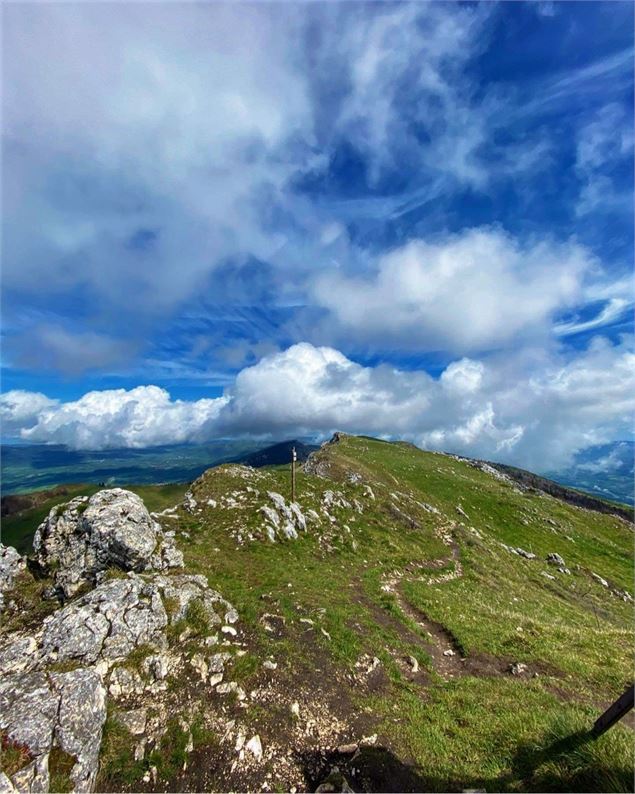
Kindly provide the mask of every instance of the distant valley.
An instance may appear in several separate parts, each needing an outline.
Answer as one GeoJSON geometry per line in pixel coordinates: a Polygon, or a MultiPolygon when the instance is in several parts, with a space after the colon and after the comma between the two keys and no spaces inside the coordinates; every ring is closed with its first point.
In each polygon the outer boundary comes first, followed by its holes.
{"type": "MultiPolygon", "coordinates": [[[[273,445],[263,442],[225,439],[199,445],[167,445],[144,449],[130,449],[87,451],[72,450],[62,445],[1,445],[1,492],[3,496],[74,483],[101,484],[116,486],[191,482],[208,468],[226,462],[238,462],[257,467],[289,462],[291,446],[295,444],[300,463],[319,445],[302,441],[284,441],[273,445]]],[[[632,441],[621,441],[591,448],[578,456],[571,467],[560,470],[542,470],[537,473],[566,486],[587,492],[596,497],[629,505],[635,505],[633,462],[635,447],[632,441]]]]}

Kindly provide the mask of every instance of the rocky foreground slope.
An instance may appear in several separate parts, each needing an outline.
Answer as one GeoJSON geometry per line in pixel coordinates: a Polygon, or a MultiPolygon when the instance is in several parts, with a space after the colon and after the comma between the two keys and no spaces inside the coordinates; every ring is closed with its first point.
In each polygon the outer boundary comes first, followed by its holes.
{"type": "Polygon", "coordinates": [[[181,504],[151,515],[136,494],[116,488],[56,506],[37,530],[28,562],[10,547],[0,547],[0,590],[3,594],[0,639],[0,725],[2,744],[0,791],[277,790],[588,790],[621,790],[632,778],[631,734],[622,726],[571,756],[545,753],[554,740],[581,732],[632,676],[632,525],[619,516],[597,514],[521,488],[500,472],[402,445],[340,435],[309,458],[298,478],[298,501],[289,501],[287,470],[228,465],[208,471],[194,483],[181,504]]]}

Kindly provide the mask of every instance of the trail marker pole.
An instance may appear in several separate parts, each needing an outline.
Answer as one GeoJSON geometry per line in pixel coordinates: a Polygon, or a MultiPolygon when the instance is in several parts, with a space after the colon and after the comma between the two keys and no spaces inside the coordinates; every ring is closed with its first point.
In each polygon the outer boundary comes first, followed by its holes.
{"type": "Polygon", "coordinates": [[[600,736],[626,715],[627,712],[634,707],[635,699],[635,687],[631,685],[596,721],[592,730],[593,735],[596,737],[600,736]]]}
{"type": "Polygon", "coordinates": [[[296,478],[295,465],[297,458],[296,450],[294,446],[292,449],[291,474],[291,497],[293,502],[295,502],[296,496],[296,478]]]}

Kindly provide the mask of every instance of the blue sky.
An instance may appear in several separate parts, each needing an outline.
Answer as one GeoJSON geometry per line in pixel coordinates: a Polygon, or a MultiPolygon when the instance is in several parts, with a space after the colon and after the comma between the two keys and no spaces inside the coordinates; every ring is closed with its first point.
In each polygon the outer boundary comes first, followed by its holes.
{"type": "Polygon", "coordinates": [[[633,199],[633,4],[620,2],[496,3],[118,4],[12,4],[3,6],[3,165],[2,376],[4,435],[83,446],[138,446],[242,433],[263,437],[344,429],[404,437],[426,446],[524,463],[564,465],[581,449],[632,435],[633,383],[632,323],[633,199]]]}

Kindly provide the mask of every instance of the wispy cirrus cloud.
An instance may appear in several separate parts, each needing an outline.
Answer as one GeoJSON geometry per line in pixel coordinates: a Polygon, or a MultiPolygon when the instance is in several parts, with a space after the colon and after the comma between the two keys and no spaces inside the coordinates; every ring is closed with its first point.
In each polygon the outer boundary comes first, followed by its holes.
{"type": "MultiPolygon", "coordinates": [[[[151,429],[127,395],[140,383],[230,391],[228,404],[198,413],[163,394],[136,392],[132,401],[193,429],[206,421],[218,432],[252,432],[248,415],[261,409],[246,385],[287,360],[280,351],[292,350],[310,381],[318,359],[295,342],[345,358],[325,365],[345,386],[319,393],[313,429],[321,433],[337,404],[352,428],[391,432],[360,406],[374,405],[370,387],[378,389],[426,443],[496,451],[501,443],[528,458],[528,425],[519,410],[505,417],[503,372],[532,390],[542,375],[551,383],[558,367],[615,365],[609,353],[591,357],[589,336],[602,331],[615,347],[630,327],[632,232],[628,210],[632,181],[632,35],[632,7],[591,4],[430,4],[127,4],[114,15],[100,4],[12,4],[4,10],[3,235],[3,353],[6,388],[31,382],[35,393],[66,378],[80,394],[84,377],[125,386],[112,401],[111,443],[155,443],[171,421],[151,429]],[[446,383],[475,383],[479,372],[490,390],[455,403],[438,399],[446,383]],[[446,380],[428,382],[420,362],[432,353],[446,380]],[[121,436],[116,426],[137,410],[140,433],[121,436]],[[359,400],[350,400],[346,389],[359,388],[359,400]],[[385,363],[363,368],[354,359],[385,363]],[[458,367],[463,355],[477,364],[458,367]],[[405,397],[416,388],[426,398],[405,397]]],[[[74,439],[71,416],[84,428],[98,407],[89,401],[65,413],[50,405],[51,419],[39,437],[74,439]]],[[[623,430],[595,413],[597,426],[580,432],[585,438],[623,430]]],[[[564,448],[574,447],[573,432],[563,420],[564,448]]],[[[87,437],[99,444],[101,419],[96,418],[87,437]]]]}

